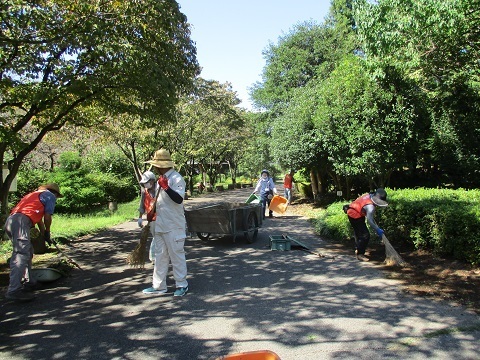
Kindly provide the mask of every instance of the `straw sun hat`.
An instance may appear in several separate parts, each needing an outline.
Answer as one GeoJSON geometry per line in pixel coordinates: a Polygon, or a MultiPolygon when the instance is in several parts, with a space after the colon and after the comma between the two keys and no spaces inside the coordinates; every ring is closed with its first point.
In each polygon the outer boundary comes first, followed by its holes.
{"type": "Polygon", "coordinates": [[[47,184],[42,185],[37,189],[40,190],[48,190],[52,191],[56,193],[58,198],[62,197],[64,196],[60,193],[59,186],[55,183],[49,183],[47,184]]]}
{"type": "Polygon", "coordinates": [[[169,151],[165,149],[161,149],[157,151],[156,151],[152,160],[146,161],[146,163],[150,164],[155,167],[160,168],[172,168],[174,167],[174,163],[172,161],[171,156],[169,151]]]}

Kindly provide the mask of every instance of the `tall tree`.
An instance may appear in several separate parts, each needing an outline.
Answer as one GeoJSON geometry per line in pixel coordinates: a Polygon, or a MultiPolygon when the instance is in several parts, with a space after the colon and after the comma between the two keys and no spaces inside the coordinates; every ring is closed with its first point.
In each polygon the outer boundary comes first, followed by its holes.
{"type": "Polygon", "coordinates": [[[266,109],[276,113],[281,113],[288,105],[288,103],[292,96],[292,91],[296,88],[305,86],[310,80],[316,76],[317,68],[324,63],[325,59],[326,50],[323,45],[326,33],[324,26],[319,25],[314,22],[306,22],[295,25],[289,33],[279,38],[277,44],[270,43],[263,53],[266,62],[262,76],[262,81],[255,84],[251,93],[255,105],[259,108],[266,109]]]}
{"type": "Polygon", "coordinates": [[[314,123],[321,137],[322,146],[327,152],[334,171],[332,175],[337,184],[337,189],[346,190],[347,196],[350,188],[349,179],[355,176],[362,178],[372,186],[386,186],[391,171],[405,164],[407,150],[414,138],[414,123],[415,113],[413,107],[406,98],[395,92],[385,90],[374,81],[370,77],[361,58],[351,55],[343,60],[332,73],[330,78],[320,84],[316,94],[319,100],[314,117],[314,123]]]}
{"type": "MultiPolygon", "coordinates": [[[[195,81],[195,88],[189,95],[182,97],[177,109],[178,121],[162,128],[158,136],[175,154],[176,164],[180,164],[191,180],[197,168],[208,174],[213,186],[220,170],[222,162],[226,160],[227,155],[234,151],[243,135],[241,131],[244,123],[241,111],[237,106],[240,102],[230,83],[220,83],[214,80],[206,80],[198,77],[195,81]]],[[[193,182],[188,185],[193,188],[193,182]]]]}
{"type": "Polygon", "coordinates": [[[430,124],[424,133],[425,150],[421,154],[426,164],[422,164],[427,171],[438,170],[457,180],[457,185],[464,186],[471,185],[471,180],[476,178],[480,168],[480,68],[479,60],[480,44],[480,0],[447,0],[443,1],[427,0],[380,0],[374,3],[365,1],[356,1],[356,17],[358,21],[358,32],[361,39],[367,62],[378,78],[388,78],[392,69],[417,83],[418,93],[422,92],[427,102],[430,124]]]}
{"type": "Polygon", "coordinates": [[[7,196],[9,187],[23,160],[42,140],[47,133],[57,130],[68,123],[79,125],[92,125],[103,120],[107,114],[113,115],[121,113],[140,114],[149,123],[168,121],[172,118],[179,94],[189,89],[193,78],[199,72],[194,45],[190,38],[189,24],[175,0],[103,1],[79,0],[60,0],[30,1],[8,0],[3,2],[0,11],[0,118],[0,162],[8,164],[10,174],[3,182],[0,178],[0,193],[3,214],[7,209],[7,196]]]}

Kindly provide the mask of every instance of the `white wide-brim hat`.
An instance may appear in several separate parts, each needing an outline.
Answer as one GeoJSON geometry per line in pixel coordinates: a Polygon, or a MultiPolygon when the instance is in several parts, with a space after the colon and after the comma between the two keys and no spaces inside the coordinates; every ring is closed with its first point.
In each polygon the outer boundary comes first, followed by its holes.
{"type": "Polygon", "coordinates": [[[140,184],[144,184],[150,181],[156,181],[156,177],[154,173],[151,171],[147,171],[143,173],[142,176],[141,180],[139,182],[140,184]]]}

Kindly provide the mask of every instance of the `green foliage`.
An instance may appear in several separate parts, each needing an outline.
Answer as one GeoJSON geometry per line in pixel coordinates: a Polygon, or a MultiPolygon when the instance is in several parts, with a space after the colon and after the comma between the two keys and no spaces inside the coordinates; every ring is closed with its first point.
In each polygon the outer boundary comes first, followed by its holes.
{"type": "Polygon", "coordinates": [[[296,25],[287,35],[280,37],[276,45],[271,43],[263,52],[266,62],[263,72],[263,82],[255,85],[252,92],[252,98],[257,106],[276,111],[283,111],[291,98],[293,89],[305,86],[309,81],[315,77],[318,68],[325,60],[325,55],[328,51],[325,47],[324,39],[325,37],[325,28],[313,22],[304,22],[296,25]]]}
{"type": "Polygon", "coordinates": [[[103,147],[91,149],[85,156],[82,161],[82,165],[86,170],[101,173],[110,174],[114,174],[121,177],[131,177],[133,173],[132,170],[132,166],[125,154],[118,148],[112,145],[103,147]]]}
{"type": "Polygon", "coordinates": [[[69,172],[73,172],[81,168],[82,162],[82,157],[81,159],[79,152],[68,151],[63,153],[62,153],[59,158],[59,162],[60,170],[62,171],[69,172]]]}
{"type": "Polygon", "coordinates": [[[302,196],[302,197],[307,198],[312,198],[313,196],[313,194],[311,184],[310,182],[299,182],[297,183],[296,184],[296,188],[302,196]]]}
{"type": "Polygon", "coordinates": [[[125,202],[129,201],[138,195],[139,189],[139,185],[135,182],[133,183],[131,178],[127,177],[122,178],[116,174],[112,174],[94,173],[94,179],[92,179],[92,183],[95,183],[98,188],[102,189],[105,197],[110,201],[125,202]]]}
{"type": "MultiPolygon", "coordinates": [[[[375,217],[378,225],[384,229],[390,241],[394,244],[404,243],[418,249],[422,248],[429,249],[440,256],[447,256],[476,265],[480,264],[480,244],[478,238],[480,231],[480,190],[468,190],[430,189],[421,188],[397,190],[387,189],[389,205],[386,209],[377,210],[375,217]]],[[[350,237],[351,231],[347,216],[343,212],[342,207],[346,202],[338,202],[332,204],[317,214],[314,222],[316,230],[319,234],[330,238],[342,240],[350,237]]],[[[372,239],[376,236],[372,234],[372,239]]]]}
{"type": "Polygon", "coordinates": [[[74,213],[83,211],[106,204],[109,201],[127,202],[137,196],[138,186],[135,186],[130,178],[121,178],[114,174],[109,174],[94,172],[87,172],[84,168],[73,171],[54,171],[51,175],[51,181],[58,183],[60,187],[63,197],[57,200],[57,208],[58,212],[67,213],[74,213]]]}
{"type": "Polygon", "coordinates": [[[432,177],[438,177],[438,174],[446,174],[450,182],[457,186],[478,187],[478,175],[480,171],[480,105],[480,65],[478,61],[478,54],[480,50],[480,21],[478,0],[447,0],[443,1],[429,0],[381,0],[376,2],[364,1],[355,1],[355,16],[358,22],[358,33],[370,73],[377,78],[390,82],[389,75],[392,71],[398,73],[402,78],[415,83],[416,90],[411,92],[411,96],[417,98],[416,105],[425,107],[422,112],[430,115],[420,120],[426,124],[417,128],[417,149],[424,150],[417,154],[416,165],[420,165],[432,177]]]}
{"type": "Polygon", "coordinates": [[[309,168],[315,167],[321,159],[327,156],[323,151],[320,141],[319,135],[314,126],[312,118],[319,101],[316,91],[315,84],[318,82],[312,79],[304,88],[294,91],[290,104],[283,114],[276,119],[272,126],[270,146],[272,155],[279,160],[280,166],[285,169],[290,168],[299,169],[304,167],[309,168]]]}
{"type": "MultiPolygon", "coordinates": [[[[37,189],[39,185],[48,182],[56,182],[59,186],[63,197],[57,200],[56,213],[77,213],[105,205],[108,201],[125,202],[132,201],[138,194],[138,184],[134,178],[120,166],[114,166],[109,170],[117,170],[123,172],[124,177],[112,172],[100,172],[99,168],[85,167],[79,154],[75,152],[65,152],[60,155],[60,166],[52,172],[48,172],[40,170],[23,170],[19,173],[18,182],[18,191],[10,198],[11,204],[17,202],[26,194],[37,189]]],[[[117,151],[114,155],[108,160],[117,163],[125,161],[117,151]]],[[[107,160],[100,165],[107,166],[107,160]]]]}
{"type": "MultiPolygon", "coordinates": [[[[231,169],[236,167],[238,162],[236,154],[242,150],[238,144],[243,142],[247,134],[244,125],[244,117],[242,112],[237,106],[240,102],[229,83],[221,83],[217,81],[199,78],[195,79],[195,91],[187,96],[183,97],[178,107],[178,122],[163,128],[162,136],[167,148],[179,150],[172,153],[174,160],[191,179],[195,175],[195,171],[199,168],[208,175],[208,181],[213,184],[217,182],[217,178],[222,170],[222,162],[229,160],[231,169]]],[[[190,181],[190,186],[194,185],[190,181]]]]}
{"type": "Polygon", "coordinates": [[[319,84],[316,96],[320,99],[318,107],[314,117],[314,122],[321,136],[321,145],[328,155],[336,174],[345,177],[360,176],[376,182],[378,186],[385,186],[388,174],[394,169],[405,164],[405,153],[413,138],[414,114],[406,99],[401,96],[383,88],[369,78],[362,60],[357,57],[350,56],[343,59],[327,80],[319,84]]]}
{"type": "Polygon", "coordinates": [[[93,127],[103,124],[106,120],[119,114],[129,114],[141,117],[143,126],[157,126],[160,118],[162,123],[174,120],[179,97],[191,90],[193,80],[199,71],[194,43],[190,38],[190,28],[185,15],[180,12],[179,4],[173,0],[154,0],[93,2],[89,0],[31,2],[9,0],[0,8],[0,26],[2,30],[2,46],[0,50],[0,116],[2,120],[0,127],[0,163],[8,158],[10,174],[5,183],[0,178],[0,201],[4,212],[11,179],[15,176],[23,160],[49,133],[60,129],[66,125],[93,127]]]}
{"type": "Polygon", "coordinates": [[[17,192],[12,194],[9,198],[10,202],[16,203],[25,195],[31,192],[36,190],[40,185],[46,183],[49,175],[49,173],[45,171],[37,169],[24,169],[18,173],[17,180],[17,192]]]}
{"type": "Polygon", "coordinates": [[[348,219],[342,209],[345,202],[338,202],[330,205],[325,209],[319,210],[314,221],[315,229],[319,235],[332,239],[337,239],[343,241],[349,240],[352,233],[348,219]]]}

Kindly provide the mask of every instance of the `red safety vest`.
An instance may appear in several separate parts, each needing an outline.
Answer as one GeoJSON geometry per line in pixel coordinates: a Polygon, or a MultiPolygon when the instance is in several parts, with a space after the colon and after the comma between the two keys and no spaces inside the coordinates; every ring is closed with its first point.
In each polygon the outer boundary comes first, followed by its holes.
{"type": "Polygon", "coordinates": [[[286,174],[284,180],[284,188],[292,189],[293,176],[289,174],[286,174]]]}
{"type": "Polygon", "coordinates": [[[363,207],[369,204],[373,204],[373,202],[371,199],[370,194],[367,193],[358,198],[349,205],[349,209],[347,211],[347,215],[352,218],[357,219],[364,217],[365,217],[365,212],[363,211],[363,207]]]}
{"type": "MultiPolygon", "coordinates": [[[[145,211],[148,215],[151,212],[153,212],[153,209],[155,205],[155,197],[152,197],[152,196],[148,190],[145,190],[145,194],[143,203],[145,211]]],[[[151,220],[151,221],[155,221],[156,217],[156,212],[151,220]]]]}
{"type": "Polygon", "coordinates": [[[34,225],[42,221],[44,214],[44,206],[40,199],[40,195],[44,190],[36,191],[26,195],[21,200],[12,210],[10,214],[20,213],[25,215],[29,217],[33,224],[34,225]]]}

